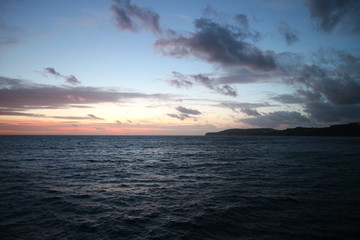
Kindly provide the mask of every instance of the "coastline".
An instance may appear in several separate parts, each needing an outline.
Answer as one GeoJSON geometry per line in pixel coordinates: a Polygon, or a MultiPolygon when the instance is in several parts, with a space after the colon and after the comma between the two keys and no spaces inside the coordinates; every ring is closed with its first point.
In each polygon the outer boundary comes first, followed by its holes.
{"type": "Polygon", "coordinates": [[[313,127],[309,128],[302,127],[290,128],[283,130],[278,130],[270,128],[264,128],[242,129],[229,129],[217,132],[209,132],[204,135],[207,136],[347,136],[360,137],[360,122],[350,123],[346,124],[334,125],[328,127],[318,128],[313,127]]]}

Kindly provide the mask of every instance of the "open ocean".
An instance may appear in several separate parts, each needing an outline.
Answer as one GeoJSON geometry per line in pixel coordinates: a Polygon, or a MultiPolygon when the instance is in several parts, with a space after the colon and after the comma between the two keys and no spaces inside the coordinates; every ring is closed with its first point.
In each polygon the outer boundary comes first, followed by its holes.
{"type": "Polygon", "coordinates": [[[156,239],[237,239],[241,240],[290,239],[360,239],[360,138],[338,137],[269,137],[151,136],[0,136],[0,239],[128,239],[133,240],[156,239]]]}

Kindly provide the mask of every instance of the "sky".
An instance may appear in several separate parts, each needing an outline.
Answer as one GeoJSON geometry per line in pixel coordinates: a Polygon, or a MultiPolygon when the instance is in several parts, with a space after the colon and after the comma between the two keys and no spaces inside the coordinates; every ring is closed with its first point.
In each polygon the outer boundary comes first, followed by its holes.
{"type": "Polygon", "coordinates": [[[191,1],[169,0],[61,0],[1,0],[0,5],[0,134],[103,135],[198,135],[231,128],[266,128],[319,127],[360,121],[360,0],[199,0],[191,1]]]}

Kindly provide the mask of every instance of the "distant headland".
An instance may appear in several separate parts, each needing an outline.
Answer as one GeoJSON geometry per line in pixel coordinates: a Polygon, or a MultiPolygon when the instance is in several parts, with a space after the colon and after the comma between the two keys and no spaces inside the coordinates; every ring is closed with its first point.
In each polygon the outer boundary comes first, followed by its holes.
{"type": "Polygon", "coordinates": [[[223,131],[217,132],[211,132],[204,134],[207,136],[353,136],[360,137],[360,122],[355,123],[343,124],[337,125],[333,125],[329,127],[317,128],[313,127],[309,128],[299,127],[294,128],[290,128],[283,130],[278,130],[270,128],[265,128],[243,129],[228,129],[223,131]]]}

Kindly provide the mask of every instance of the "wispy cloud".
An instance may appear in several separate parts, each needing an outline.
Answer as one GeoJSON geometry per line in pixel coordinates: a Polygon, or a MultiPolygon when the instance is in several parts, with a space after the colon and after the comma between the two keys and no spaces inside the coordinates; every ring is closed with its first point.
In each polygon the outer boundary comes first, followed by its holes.
{"type": "Polygon", "coordinates": [[[216,86],[216,81],[213,79],[212,79],[209,77],[202,74],[195,74],[197,75],[192,75],[192,77],[194,80],[196,82],[201,85],[213,90],[214,90],[219,93],[230,96],[235,97],[237,96],[237,93],[235,89],[228,85],[218,86],[216,86]]]}
{"type": "Polygon", "coordinates": [[[105,120],[102,118],[100,118],[96,116],[93,114],[89,114],[87,115],[90,119],[97,120],[105,120]]]}
{"type": "Polygon", "coordinates": [[[187,108],[180,106],[179,106],[175,108],[179,113],[180,114],[175,114],[171,113],[167,114],[169,117],[176,118],[182,120],[184,120],[190,118],[194,120],[195,121],[197,121],[197,118],[191,115],[201,115],[201,112],[195,109],[187,108]]]}
{"type": "Polygon", "coordinates": [[[228,108],[236,112],[241,111],[244,109],[253,109],[265,107],[269,107],[274,106],[267,103],[257,103],[239,102],[221,102],[217,107],[228,108]]]}
{"type": "Polygon", "coordinates": [[[18,44],[20,41],[20,35],[22,31],[18,28],[14,26],[11,26],[6,23],[2,21],[0,21],[0,46],[3,45],[9,45],[18,44]]]}
{"type": "Polygon", "coordinates": [[[185,75],[175,71],[173,71],[172,74],[173,75],[172,79],[171,79],[167,81],[169,84],[178,88],[187,87],[185,88],[191,87],[195,84],[187,78],[189,77],[185,75]]]}
{"type": "Polygon", "coordinates": [[[283,21],[280,21],[278,24],[278,29],[280,33],[284,38],[286,42],[288,45],[292,45],[294,43],[299,41],[299,39],[297,31],[289,26],[288,24],[283,21]]]}
{"type": "Polygon", "coordinates": [[[175,109],[182,113],[187,114],[196,115],[200,115],[201,113],[200,111],[193,109],[187,108],[180,106],[175,109]]]}
{"type": "Polygon", "coordinates": [[[256,103],[236,102],[223,102],[218,105],[218,106],[224,108],[228,108],[235,112],[240,113],[238,112],[246,114],[248,116],[253,116],[257,117],[262,115],[256,110],[259,108],[269,107],[274,106],[267,103],[256,103]]]}
{"type": "Polygon", "coordinates": [[[257,110],[249,108],[243,108],[240,110],[243,114],[244,113],[249,116],[259,116],[261,115],[257,110]]]}
{"type": "Polygon", "coordinates": [[[51,67],[48,67],[44,69],[46,73],[52,74],[53,75],[59,77],[61,76],[61,74],[55,70],[55,69],[51,67]]]}
{"type": "Polygon", "coordinates": [[[185,75],[178,72],[173,71],[172,73],[173,75],[172,79],[167,81],[169,84],[178,88],[182,88],[183,87],[188,88],[197,85],[202,86],[215,91],[216,92],[225,95],[235,97],[237,96],[237,93],[235,89],[229,85],[225,84],[226,85],[220,85],[217,80],[217,79],[210,78],[210,77],[204,74],[185,75]]]}
{"type": "Polygon", "coordinates": [[[68,106],[85,107],[89,107],[85,104],[91,104],[111,102],[115,103],[132,99],[170,99],[171,95],[161,94],[148,94],[132,92],[123,92],[92,87],[69,87],[38,84],[23,80],[0,77],[0,107],[5,108],[14,108],[26,110],[29,109],[56,108],[68,106]]]}
{"type": "Polygon", "coordinates": [[[155,12],[148,8],[141,7],[133,3],[129,0],[115,0],[113,5],[109,8],[115,16],[115,19],[117,26],[120,30],[126,30],[136,32],[141,28],[145,28],[151,31],[156,34],[163,33],[159,21],[159,15],[155,12]]]}
{"type": "Polygon", "coordinates": [[[81,83],[75,76],[71,75],[67,76],[63,75],[58,72],[53,68],[52,67],[48,67],[44,69],[45,73],[50,74],[56,77],[60,77],[62,78],[68,83],[72,85],[77,85],[81,83]]]}

